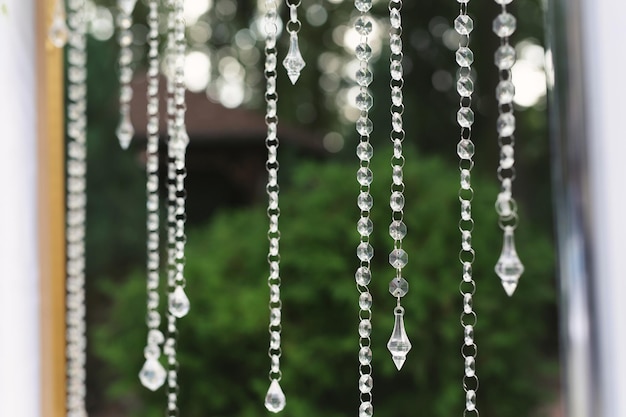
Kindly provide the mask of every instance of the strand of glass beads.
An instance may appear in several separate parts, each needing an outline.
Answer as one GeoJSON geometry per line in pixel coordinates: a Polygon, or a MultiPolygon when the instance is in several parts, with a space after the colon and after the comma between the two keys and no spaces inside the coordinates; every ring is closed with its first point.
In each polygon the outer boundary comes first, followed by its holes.
{"type": "Polygon", "coordinates": [[[267,235],[269,243],[269,250],[267,258],[269,266],[268,284],[270,293],[269,307],[270,313],[270,319],[268,328],[270,339],[268,353],[271,363],[269,374],[270,385],[265,398],[264,405],[270,412],[277,413],[283,410],[286,404],[286,398],[279,383],[282,377],[282,373],[280,369],[280,359],[282,355],[281,344],[281,318],[282,304],[280,292],[281,281],[280,272],[280,258],[279,249],[280,233],[278,223],[280,214],[278,177],[279,163],[277,157],[279,142],[277,134],[278,119],[277,114],[277,105],[278,97],[276,89],[277,70],[276,72],[277,60],[276,39],[278,30],[277,19],[277,4],[275,0],[266,0],[265,29],[266,34],[265,45],[265,64],[264,75],[266,79],[266,89],[265,93],[266,109],[265,121],[267,128],[266,144],[268,155],[266,166],[268,177],[266,188],[268,199],[267,215],[269,220],[269,226],[267,235]]]}
{"type": "Polygon", "coordinates": [[[372,7],[372,0],[355,0],[355,7],[360,14],[355,23],[355,27],[359,33],[360,38],[355,51],[359,66],[356,75],[356,80],[359,87],[359,94],[355,104],[361,113],[356,123],[356,129],[360,137],[356,152],[359,159],[359,168],[357,172],[357,180],[359,184],[359,194],[356,202],[361,213],[356,227],[360,237],[357,253],[360,263],[355,273],[356,286],[359,293],[359,323],[358,327],[359,343],[359,417],[371,417],[373,413],[372,391],[373,385],[371,339],[372,296],[368,287],[371,281],[371,273],[370,266],[373,250],[370,244],[370,236],[373,231],[373,223],[370,217],[370,212],[373,206],[373,198],[370,192],[373,175],[369,167],[370,161],[373,156],[373,148],[370,142],[370,136],[373,130],[373,123],[369,117],[369,111],[372,105],[372,97],[369,91],[369,86],[373,80],[373,75],[369,65],[372,53],[369,43],[369,35],[371,31],[366,30],[370,18],[369,13],[372,7]]]}
{"type": "Polygon", "coordinates": [[[119,105],[120,118],[118,127],[116,132],[120,145],[123,149],[127,149],[134,135],[134,130],[130,116],[130,105],[133,94],[131,83],[133,75],[133,71],[131,67],[133,56],[131,45],[133,41],[133,35],[131,28],[133,21],[132,16],[137,0],[118,0],[118,6],[119,12],[117,18],[117,24],[119,29],[118,40],[120,48],[119,57],[119,82],[120,86],[119,105]]]}
{"type": "Polygon", "coordinates": [[[392,174],[390,205],[392,212],[392,221],[389,228],[390,235],[394,241],[394,248],[389,255],[389,262],[396,271],[396,275],[389,284],[389,290],[392,295],[397,298],[397,305],[394,311],[395,321],[393,331],[387,345],[397,369],[401,369],[412,346],[405,331],[404,320],[404,309],[401,305],[401,298],[407,294],[410,285],[402,276],[402,268],[408,263],[408,254],[402,247],[402,241],[408,231],[403,220],[403,212],[405,201],[404,193],[403,168],[405,162],[402,145],[405,137],[405,132],[403,128],[403,116],[404,109],[402,89],[404,83],[402,62],[403,56],[401,35],[402,31],[401,12],[402,0],[391,0],[389,4],[390,20],[390,47],[391,51],[390,60],[390,67],[391,113],[392,127],[390,138],[393,144],[393,155],[391,160],[392,174]]]}
{"type": "Polygon", "coordinates": [[[164,335],[159,329],[161,321],[161,317],[158,310],[159,302],[160,261],[159,210],[159,81],[158,0],[149,0],[148,24],[149,28],[148,37],[149,50],[148,57],[149,62],[147,96],[147,176],[146,188],[147,196],[147,315],[146,322],[148,330],[147,341],[144,353],[146,360],[139,374],[142,385],[153,391],[161,387],[165,381],[167,373],[159,361],[161,346],[164,342],[164,335]]]}
{"type": "Polygon", "coordinates": [[[457,85],[457,90],[460,97],[460,108],[457,114],[457,121],[460,126],[460,140],[457,146],[457,153],[459,157],[460,182],[459,197],[461,212],[459,227],[461,234],[461,249],[459,253],[459,259],[462,265],[462,280],[459,287],[463,300],[463,309],[460,320],[462,326],[464,330],[464,339],[461,349],[461,353],[464,359],[464,367],[463,386],[466,396],[464,416],[471,414],[479,415],[476,405],[476,392],[478,388],[478,378],[476,374],[475,361],[477,354],[477,347],[474,340],[474,329],[477,317],[473,309],[473,298],[476,288],[472,273],[472,266],[475,258],[475,254],[471,240],[474,224],[471,212],[471,205],[474,193],[471,183],[471,171],[474,165],[473,158],[475,150],[471,137],[474,114],[471,108],[472,96],[474,90],[471,65],[474,61],[473,51],[469,48],[470,34],[473,29],[473,20],[468,16],[467,11],[469,0],[457,0],[460,4],[460,12],[454,23],[455,29],[460,36],[459,47],[456,52],[456,61],[459,66],[457,85]]]}
{"type": "Polygon", "coordinates": [[[501,7],[501,13],[493,20],[493,31],[500,38],[501,44],[495,52],[495,63],[499,71],[499,83],[496,88],[499,115],[497,121],[498,142],[500,149],[500,157],[498,171],[498,178],[501,182],[501,190],[497,197],[495,206],[499,219],[499,225],[503,231],[503,248],[495,267],[496,274],[500,277],[504,290],[509,296],[513,295],[524,269],[516,251],[514,240],[514,231],[518,224],[517,205],[512,196],[512,183],[516,177],[514,153],[515,139],[514,134],[516,121],[513,110],[513,100],[515,93],[515,89],[512,79],[511,69],[516,59],[515,49],[509,44],[509,37],[516,31],[516,18],[507,11],[506,5],[512,2],[512,0],[495,0],[501,7]]]}
{"type": "Polygon", "coordinates": [[[301,5],[301,0],[296,3],[290,3],[289,0],[285,0],[290,12],[290,18],[287,24],[287,30],[290,35],[290,44],[288,52],[283,62],[283,66],[284,66],[291,82],[295,85],[299,77],[302,70],[306,65],[299,48],[298,33],[301,28],[301,23],[298,19],[297,12],[298,7],[301,5]]]}
{"type": "Polygon", "coordinates": [[[87,23],[85,14],[86,5],[85,0],[69,0],[67,17],[69,30],[67,56],[68,68],[67,143],[67,231],[66,325],[67,395],[67,417],[86,417],[87,413],[85,404],[86,388],[86,347],[87,343],[85,313],[85,243],[87,147],[87,100],[86,37],[87,23]]]}
{"type": "Polygon", "coordinates": [[[169,11],[168,22],[168,98],[168,209],[168,311],[167,338],[164,349],[168,364],[167,381],[167,408],[169,417],[179,416],[178,399],[179,390],[178,377],[177,340],[178,334],[177,319],[184,317],[189,312],[190,303],[184,289],[186,283],[184,277],[186,236],[185,231],[186,214],[185,209],[186,192],[184,186],[186,175],[185,155],[189,140],[186,130],[185,119],[186,106],[185,101],[184,64],[186,45],[183,0],[168,0],[169,11]]]}

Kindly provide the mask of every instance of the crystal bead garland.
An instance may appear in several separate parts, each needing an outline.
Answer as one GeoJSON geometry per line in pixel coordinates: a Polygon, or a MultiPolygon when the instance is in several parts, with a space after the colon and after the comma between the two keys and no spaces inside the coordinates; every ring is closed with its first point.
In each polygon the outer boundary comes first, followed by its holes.
{"type": "Polygon", "coordinates": [[[356,254],[361,262],[355,274],[356,285],[359,293],[359,322],[358,326],[359,344],[359,377],[358,386],[360,398],[359,417],[371,417],[373,413],[372,391],[373,387],[371,339],[372,296],[368,287],[371,281],[371,274],[370,265],[373,249],[370,243],[370,236],[373,231],[373,224],[370,218],[370,213],[373,206],[373,198],[370,191],[373,176],[369,167],[370,161],[373,156],[373,148],[370,142],[370,136],[373,130],[373,124],[369,117],[369,111],[373,102],[369,90],[369,86],[373,80],[373,74],[370,69],[369,64],[372,52],[368,42],[370,31],[363,29],[371,25],[369,13],[372,7],[372,0],[355,0],[355,7],[360,14],[355,23],[355,27],[360,37],[355,52],[359,65],[356,75],[356,80],[359,87],[359,93],[356,102],[360,115],[356,123],[356,129],[360,137],[356,152],[359,162],[359,168],[357,172],[357,180],[359,184],[359,194],[357,200],[357,205],[360,210],[360,217],[357,224],[357,229],[360,239],[356,254]]]}
{"type": "Polygon", "coordinates": [[[495,0],[496,3],[501,5],[501,13],[493,20],[493,31],[500,38],[501,44],[496,51],[494,60],[499,72],[499,82],[496,88],[499,115],[497,122],[498,143],[500,148],[500,158],[498,170],[498,177],[501,182],[501,190],[497,197],[495,206],[499,219],[499,224],[504,233],[504,239],[502,251],[495,267],[495,272],[500,278],[505,291],[509,296],[513,295],[524,269],[515,249],[514,233],[518,220],[516,203],[512,196],[512,183],[516,175],[514,164],[515,128],[515,118],[513,110],[513,101],[515,89],[512,79],[511,69],[516,59],[515,49],[509,44],[509,36],[516,31],[516,18],[508,12],[506,6],[513,0],[495,0]]]}
{"type": "Polygon", "coordinates": [[[118,9],[117,24],[119,29],[118,40],[120,48],[119,57],[119,80],[120,86],[119,107],[120,117],[118,126],[116,132],[120,145],[123,149],[127,149],[134,135],[134,130],[130,116],[130,105],[133,94],[131,84],[133,73],[131,66],[133,55],[131,48],[133,40],[133,34],[131,30],[132,22],[132,14],[136,4],[137,0],[118,0],[118,9]]]}
{"type": "Polygon", "coordinates": [[[459,259],[462,265],[462,280],[459,288],[463,299],[463,308],[460,321],[463,328],[464,337],[461,352],[464,359],[464,368],[463,385],[466,397],[464,416],[473,415],[479,416],[476,404],[476,392],[478,388],[478,379],[475,367],[475,360],[477,353],[477,347],[474,341],[474,327],[476,323],[476,314],[473,310],[473,298],[476,288],[472,273],[472,266],[476,255],[471,240],[474,223],[471,211],[471,204],[474,194],[471,184],[471,171],[474,165],[473,158],[475,150],[471,137],[474,115],[471,107],[473,88],[471,69],[474,60],[473,53],[469,47],[470,35],[473,29],[473,20],[467,15],[468,0],[457,0],[460,4],[460,12],[455,21],[455,29],[460,36],[459,47],[456,53],[456,61],[459,66],[457,85],[457,90],[460,97],[460,108],[457,114],[457,121],[460,127],[460,140],[457,146],[457,153],[460,159],[459,165],[460,177],[459,199],[461,208],[459,227],[461,234],[461,249],[459,253],[459,259]]]}
{"type": "Polygon", "coordinates": [[[149,64],[148,73],[147,104],[147,180],[146,184],[147,202],[147,320],[148,334],[144,355],[146,360],[139,374],[142,385],[153,391],[159,388],[164,384],[167,374],[159,359],[164,338],[163,333],[159,330],[161,319],[158,309],[159,301],[160,259],[159,214],[159,177],[158,173],[159,163],[159,99],[158,18],[158,0],[149,0],[148,24],[149,28],[148,37],[149,50],[148,57],[149,64]]]}
{"type": "Polygon", "coordinates": [[[87,344],[85,314],[85,243],[87,146],[86,148],[87,124],[86,110],[87,106],[86,34],[87,26],[85,14],[86,5],[85,0],[68,0],[67,25],[65,21],[64,2],[60,0],[56,3],[52,24],[48,33],[50,42],[55,46],[61,48],[67,44],[67,74],[68,80],[67,101],[67,163],[66,262],[66,385],[66,405],[68,417],[86,417],[87,413],[85,404],[86,388],[86,348],[87,344]]]}
{"type": "Polygon", "coordinates": [[[288,53],[283,61],[283,65],[287,72],[290,81],[295,85],[299,77],[302,70],[306,65],[303,59],[299,48],[298,33],[301,27],[301,23],[298,19],[297,10],[301,3],[300,0],[294,4],[290,4],[288,0],[286,2],[290,12],[290,18],[287,24],[287,30],[290,35],[290,40],[288,53]]]}
{"type": "Polygon", "coordinates": [[[275,0],[266,0],[265,29],[266,34],[265,45],[265,66],[264,73],[266,80],[265,98],[266,102],[266,113],[265,120],[267,127],[266,145],[268,153],[268,157],[266,165],[268,176],[266,190],[268,197],[268,204],[267,213],[269,221],[269,226],[267,235],[269,243],[269,252],[267,257],[269,268],[268,284],[270,293],[269,305],[270,315],[268,330],[270,338],[268,353],[271,363],[269,374],[270,385],[264,400],[265,407],[271,412],[277,413],[283,410],[286,404],[286,398],[279,383],[282,377],[282,373],[280,369],[281,347],[281,313],[282,305],[280,293],[281,280],[280,273],[280,260],[279,249],[280,233],[278,223],[280,214],[279,203],[279,187],[277,179],[279,164],[277,157],[277,151],[279,144],[277,133],[278,118],[277,113],[277,105],[278,97],[276,89],[277,69],[277,62],[276,39],[278,30],[277,21],[277,4],[275,0]]]}
{"type": "Polygon", "coordinates": [[[169,417],[179,417],[178,402],[179,386],[178,382],[177,337],[177,319],[184,317],[189,312],[190,302],[184,290],[185,245],[186,241],[185,228],[186,215],[185,210],[186,192],[184,186],[186,175],[185,155],[189,139],[186,131],[185,118],[186,106],[185,102],[184,61],[186,48],[185,25],[183,13],[183,0],[168,0],[168,34],[167,38],[168,82],[167,110],[168,114],[168,208],[167,212],[168,234],[168,269],[167,273],[168,281],[167,337],[163,351],[167,358],[167,411],[169,417]]]}
{"type": "Polygon", "coordinates": [[[391,26],[390,33],[390,65],[391,113],[392,127],[390,138],[393,144],[393,155],[391,160],[392,174],[390,205],[392,212],[392,221],[389,228],[389,233],[394,241],[394,248],[389,255],[389,262],[396,271],[396,277],[392,279],[389,285],[389,290],[392,295],[397,298],[397,305],[394,311],[395,321],[393,331],[387,345],[397,369],[401,369],[412,346],[407,336],[404,325],[404,309],[401,305],[401,298],[407,294],[409,286],[408,282],[402,277],[402,270],[408,261],[408,254],[402,247],[402,242],[407,230],[403,220],[403,212],[405,200],[404,194],[403,167],[405,162],[402,146],[405,136],[402,115],[404,111],[402,88],[404,84],[402,62],[403,55],[401,35],[402,31],[401,14],[402,0],[391,0],[389,4],[390,22],[391,26]]]}

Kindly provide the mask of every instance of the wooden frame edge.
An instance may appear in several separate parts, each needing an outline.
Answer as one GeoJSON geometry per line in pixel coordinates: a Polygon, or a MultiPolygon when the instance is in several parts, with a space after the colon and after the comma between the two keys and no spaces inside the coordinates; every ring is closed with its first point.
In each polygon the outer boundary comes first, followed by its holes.
{"type": "Polygon", "coordinates": [[[41,415],[47,417],[64,417],[66,413],[65,330],[65,227],[64,120],[64,105],[63,49],[54,48],[46,38],[54,7],[55,0],[34,0],[36,13],[36,38],[37,91],[38,149],[38,212],[40,291],[40,338],[41,378],[40,382],[41,402],[41,415]]]}

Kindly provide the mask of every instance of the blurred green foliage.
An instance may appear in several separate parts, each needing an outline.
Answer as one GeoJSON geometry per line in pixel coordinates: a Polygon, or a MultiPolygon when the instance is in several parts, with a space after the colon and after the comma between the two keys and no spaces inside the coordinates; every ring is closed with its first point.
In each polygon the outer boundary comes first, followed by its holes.
{"type": "MultiPolygon", "coordinates": [[[[372,214],[375,227],[371,240],[376,252],[372,264],[374,405],[377,415],[404,417],[420,414],[437,417],[462,414],[464,396],[461,383],[463,363],[460,353],[463,332],[459,320],[463,300],[458,290],[462,269],[457,257],[460,246],[457,168],[437,158],[421,155],[411,146],[407,146],[405,171],[406,195],[405,219],[409,232],[403,246],[409,252],[409,263],[403,272],[411,287],[403,302],[406,309],[405,323],[413,346],[403,370],[396,371],[385,345],[392,330],[395,300],[388,292],[388,283],[394,274],[386,259],[393,242],[386,231],[391,217],[388,205],[391,149],[380,146],[371,166],[375,174],[372,190],[375,202],[372,214]]],[[[355,163],[302,164],[290,180],[291,186],[281,194],[281,266],[283,305],[283,388],[287,396],[286,416],[294,417],[355,415],[358,407],[358,334],[358,296],[353,276],[358,263],[354,252],[359,239],[355,226],[357,217],[355,163]]],[[[189,231],[186,276],[192,311],[180,321],[180,403],[183,416],[251,417],[268,414],[262,403],[268,384],[268,346],[267,221],[264,206],[222,211],[205,226],[189,231]]],[[[493,204],[498,189],[493,180],[474,176],[476,193],[473,205],[475,232],[473,242],[477,255],[474,270],[477,287],[474,306],[478,316],[476,338],[479,349],[476,369],[481,382],[477,405],[484,415],[507,417],[528,416],[548,399],[543,378],[554,378],[554,335],[550,326],[554,300],[552,247],[547,232],[526,223],[517,235],[518,251],[527,268],[513,299],[506,296],[493,269],[502,244],[493,204]]],[[[161,416],[166,403],[164,392],[151,393],[141,387],[136,376],[143,362],[142,351],[145,340],[145,274],[139,269],[121,283],[100,279],[100,288],[111,297],[112,305],[106,319],[93,330],[93,351],[104,363],[98,375],[112,381],[107,390],[108,400],[124,404],[125,416],[161,416]]]]}

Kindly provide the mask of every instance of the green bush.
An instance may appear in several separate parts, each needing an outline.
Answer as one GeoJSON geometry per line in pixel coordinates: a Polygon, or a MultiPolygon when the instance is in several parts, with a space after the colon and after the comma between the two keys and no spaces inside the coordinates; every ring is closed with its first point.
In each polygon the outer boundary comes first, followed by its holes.
{"type": "MultiPolygon", "coordinates": [[[[393,244],[387,232],[389,221],[390,149],[379,150],[371,165],[375,175],[372,188],[375,204],[372,215],[376,227],[371,239],[375,252],[371,290],[373,294],[374,407],[376,415],[400,417],[419,415],[438,417],[461,415],[464,403],[462,384],[463,362],[460,353],[463,332],[459,320],[463,300],[458,290],[462,269],[457,257],[460,246],[458,187],[458,170],[433,158],[423,158],[409,147],[405,169],[406,195],[405,219],[409,232],[404,244],[410,259],[404,272],[411,289],[402,302],[406,309],[405,322],[413,347],[401,372],[396,371],[385,345],[392,331],[394,299],[388,292],[388,283],[394,274],[386,259],[393,244]]],[[[353,276],[358,263],[354,252],[358,241],[355,166],[333,163],[301,165],[292,178],[285,179],[281,199],[281,266],[283,305],[283,388],[287,396],[286,416],[296,417],[356,415],[358,404],[357,292],[353,276]]],[[[218,213],[206,227],[189,231],[186,277],[192,311],[180,322],[180,407],[184,416],[250,417],[270,414],[263,408],[263,398],[268,386],[268,324],[267,251],[265,207],[256,207],[218,213]]],[[[479,318],[475,332],[478,347],[477,372],[480,379],[477,404],[483,415],[507,417],[527,416],[547,399],[541,382],[554,374],[554,327],[553,250],[547,234],[522,221],[517,237],[518,251],[527,269],[513,299],[506,296],[493,269],[502,244],[493,206],[498,187],[492,181],[477,177],[472,179],[476,193],[473,205],[475,224],[473,243],[477,254],[474,270],[477,287],[474,306],[479,318]]],[[[161,416],[166,403],[162,392],[150,393],[141,387],[136,376],[143,362],[145,275],[137,271],[122,286],[102,285],[113,300],[108,320],[95,330],[92,350],[107,364],[98,376],[111,379],[108,397],[125,405],[128,416],[161,416]]]]}

